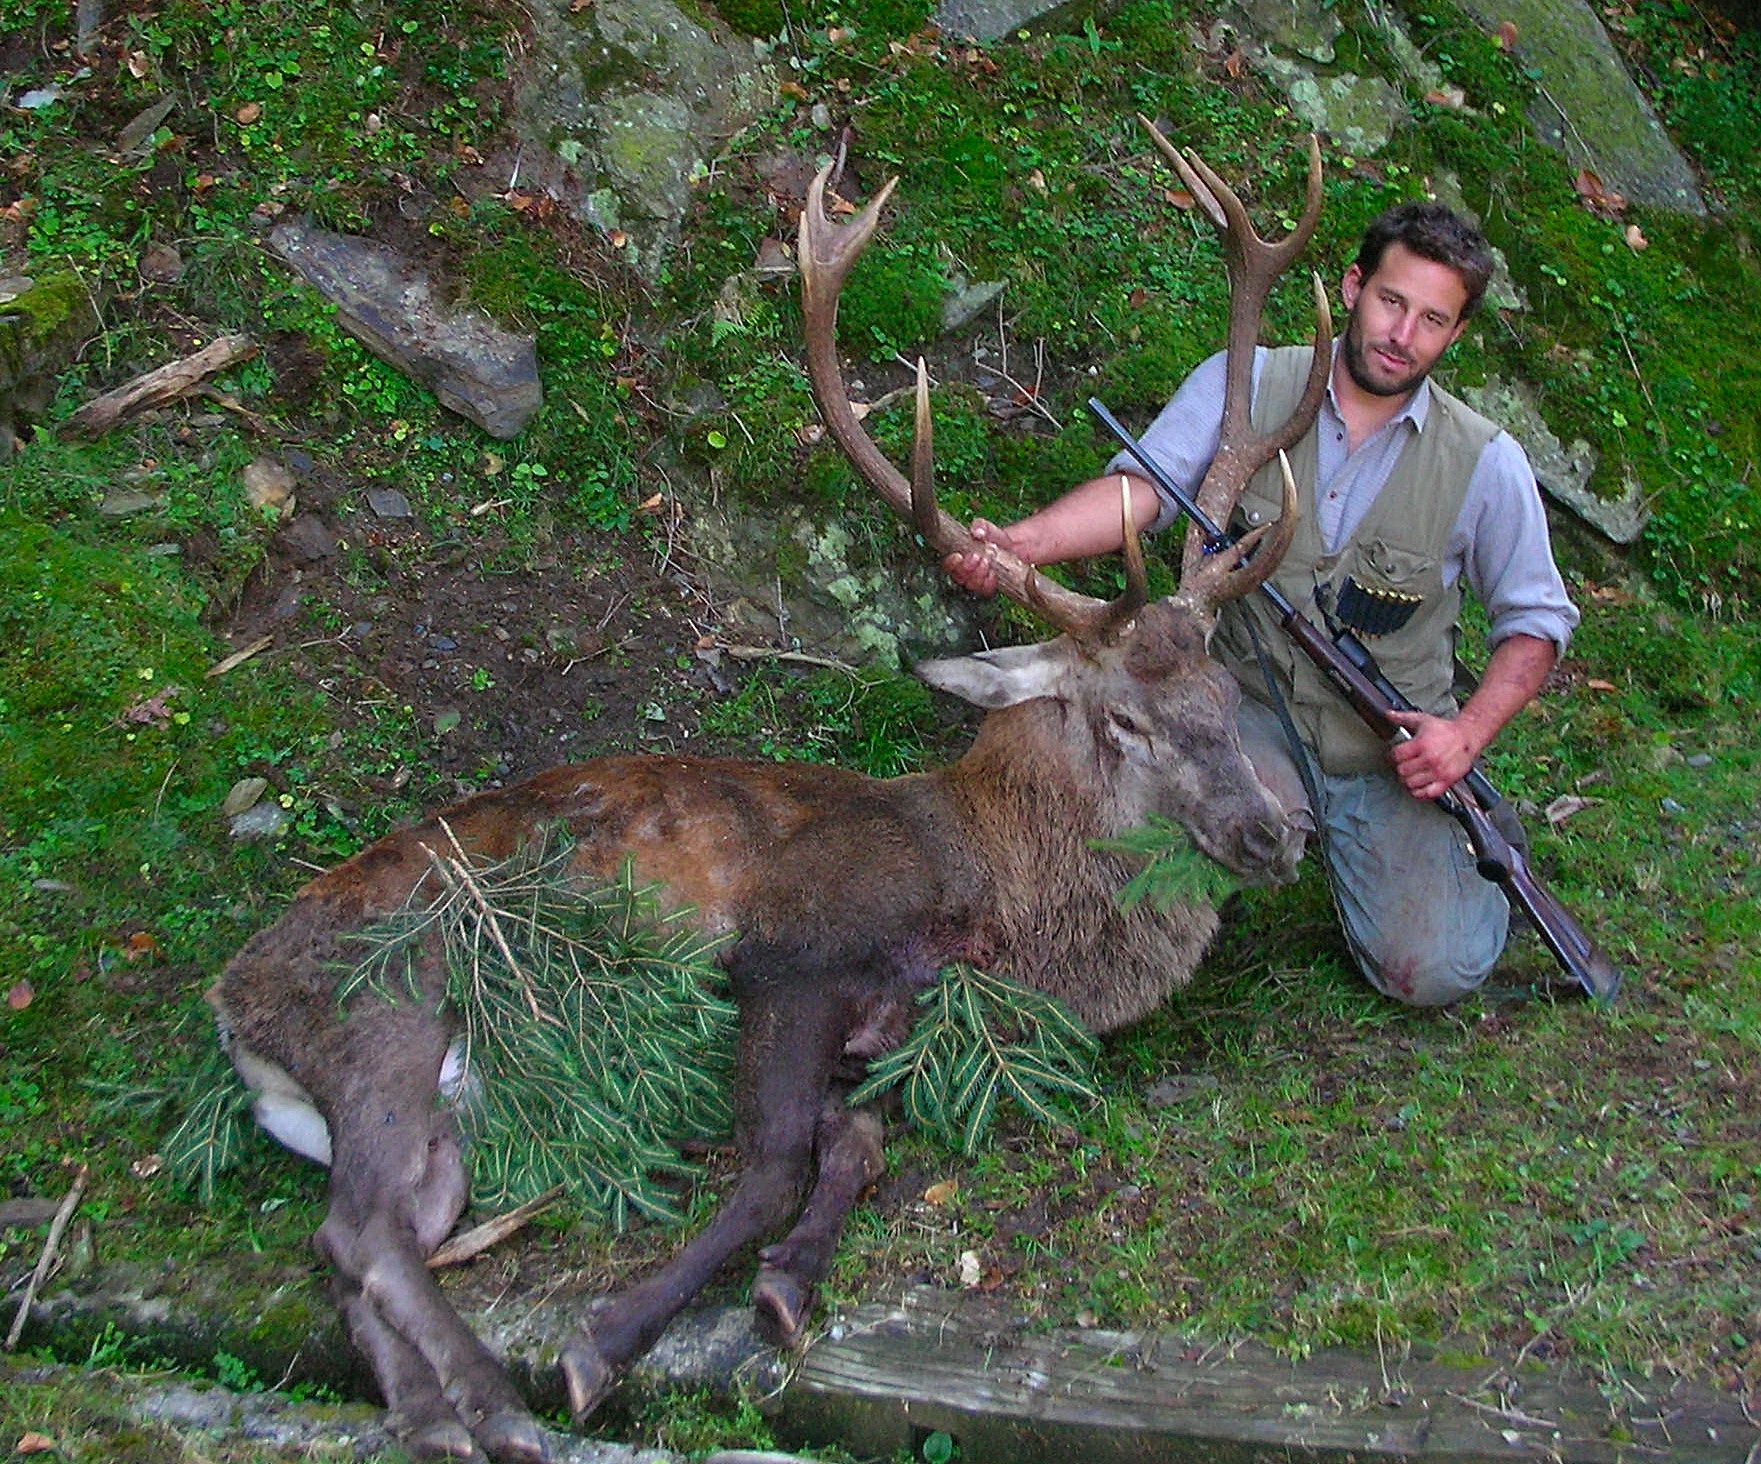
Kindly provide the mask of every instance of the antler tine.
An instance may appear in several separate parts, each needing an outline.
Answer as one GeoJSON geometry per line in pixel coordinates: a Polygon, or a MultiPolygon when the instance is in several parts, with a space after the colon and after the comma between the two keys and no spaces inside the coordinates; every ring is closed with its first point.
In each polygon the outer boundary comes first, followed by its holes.
{"type": "Polygon", "coordinates": [[[933,461],[933,418],[929,396],[928,373],[924,358],[917,359],[914,428],[911,461],[911,504],[913,521],[917,531],[928,542],[936,531],[938,508],[935,495],[933,461]]]}
{"type": "MultiPolygon", "coordinates": [[[[1277,278],[1311,237],[1318,222],[1323,194],[1319,140],[1311,134],[1305,206],[1296,227],[1275,243],[1257,233],[1237,193],[1192,149],[1177,150],[1149,119],[1139,114],[1139,121],[1200,203],[1221,237],[1230,287],[1230,312],[1219,449],[1195,497],[1212,522],[1226,526],[1252,475],[1309,429],[1319,408],[1331,362],[1331,320],[1324,289],[1317,276],[1313,282],[1317,325],[1310,369],[1298,406],[1284,423],[1270,431],[1254,432],[1250,419],[1252,363],[1267,299],[1277,278]]],[[[1182,579],[1228,595],[1241,580],[1218,574],[1208,564],[1204,536],[1189,528],[1184,550],[1182,579]]]]}
{"type": "Polygon", "coordinates": [[[1105,638],[1124,626],[1148,601],[1147,569],[1140,534],[1133,511],[1130,479],[1120,473],[1122,529],[1122,554],[1125,570],[1126,586],[1120,596],[1108,603],[1104,615],[1090,633],[1105,638]]]}
{"type": "Polygon", "coordinates": [[[885,457],[858,421],[842,381],[835,340],[838,296],[847,274],[877,227],[881,209],[897,181],[893,179],[847,224],[835,224],[825,213],[824,197],[830,166],[813,179],[801,217],[798,256],[802,278],[806,357],[811,387],[828,430],[862,481],[915,528],[934,555],[984,553],[991,558],[999,592],[1045,618],[1053,627],[1087,640],[1113,623],[1109,603],[1074,591],[1044,577],[1014,554],[995,545],[980,545],[962,525],[939,508],[934,496],[926,373],[920,362],[917,393],[917,439],[913,447],[910,481],[885,457]]]}
{"type": "Polygon", "coordinates": [[[1195,565],[1183,569],[1181,581],[1173,600],[1210,619],[1224,602],[1251,594],[1277,567],[1293,538],[1300,511],[1295,480],[1284,450],[1277,452],[1282,474],[1282,502],[1278,520],[1258,526],[1213,555],[1201,553],[1195,565]]]}

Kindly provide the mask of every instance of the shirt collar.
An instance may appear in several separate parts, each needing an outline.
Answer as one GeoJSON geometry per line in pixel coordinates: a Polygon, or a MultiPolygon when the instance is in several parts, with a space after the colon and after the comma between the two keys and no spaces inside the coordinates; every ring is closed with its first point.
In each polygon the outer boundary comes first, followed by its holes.
{"type": "MultiPolygon", "coordinates": [[[[1384,424],[1384,428],[1403,421],[1410,422],[1415,432],[1422,432],[1427,421],[1431,400],[1431,384],[1428,374],[1419,384],[1399,411],[1384,424]]],[[[1332,375],[1329,371],[1326,389],[1326,401],[1336,416],[1342,417],[1334,392],[1332,375]]],[[[1336,363],[1342,344],[1342,337],[1335,337],[1333,344],[1333,355],[1336,363]]]]}

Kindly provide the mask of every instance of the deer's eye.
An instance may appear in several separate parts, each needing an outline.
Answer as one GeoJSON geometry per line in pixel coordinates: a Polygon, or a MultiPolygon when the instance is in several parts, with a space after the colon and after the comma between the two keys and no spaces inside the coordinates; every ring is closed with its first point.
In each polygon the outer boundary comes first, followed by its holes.
{"type": "Polygon", "coordinates": [[[1133,714],[1121,710],[1109,708],[1107,714],[1110,722],[1117,731],[1124,735],[1135,739],[1146,740],[1149,735],[1147,727],[1133,714]]]}

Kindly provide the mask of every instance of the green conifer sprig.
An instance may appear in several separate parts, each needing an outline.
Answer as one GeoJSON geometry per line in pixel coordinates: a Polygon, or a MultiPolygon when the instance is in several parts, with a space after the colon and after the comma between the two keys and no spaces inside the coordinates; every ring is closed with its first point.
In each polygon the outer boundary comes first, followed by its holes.
{"type": "Polygon", "coordinates": [[[194,1191],[203,1205],[213,1202],[218,1176],[236,1164],[252,1128],[248,1115],[250,1095],[235,1077],[230,1063],[218,1044],[212,1044],[198,1071],[190,1076],[188,1091],[195,1093],[176,1127],[162,1140],[159,1149],[166,1172],[185,1189],[194,1191]]]}
{"type": "Polygon", "coordinates": [[[1128,830],[1114,839],[1093,841],[1092,848],[1142,860],[1142,866],[1115,896],[1121,908],[1128,911],[1146,899],[1156,911],[1165,913],[1176,904],[1195,902],[1219,905],[1241,882],[1229,871],[1196,847],[1187,831],[1176,822],[1153,814],[1144,825],[1128,830]]]}
{"type": "Polygon", "coordinates": [[[1013,1100],[1035,1121],[1054,1125],[1065,1120],[1055,1103],[1060,1096],[1092,1103],[1098,1096],[1092,1071],[1099,1043],[1055,999],[967,964],[946,967],[939,981],[916,998],[923,1009],[906,1043],[872,1063],[867,1079],[849,1096],[851,1104],[863,1103],[894,1087],[900,1087],[907,1119],[970,1156],[976,1153],[991,1128],[1000,1101],[1013,1100]]]}
{"type": "Polygon", "coordinates": [[[679,1218],[669,1182],[692,1176],[698,1167],[680,1156],[682,1143],[724,1135],[732,1121],[727,1097],[736,1009],[717,992],[724,982],[713,956],[724,940],[693,929],[687,911],[662,909],[656,885],[637,885],[628,863],[605,888],[583,888],[566,875],[570,846],[566,838],[495,865],[472,865],[457,848],[433,851],[430,879],[402,913],[362,935],[370,951],[338,984],[345,1006],[369,988],[379,999],[398,1000],[420,995],[419,965],[430,942],[439,941],[447,999],[461,1021],[467,1081],[455,1100],[471,1147],[472,1201],[485,1207],[518,1204],[561,1183],[581,1207],[624,1229],[634,1212],[665,1221],[679,1218]]]}

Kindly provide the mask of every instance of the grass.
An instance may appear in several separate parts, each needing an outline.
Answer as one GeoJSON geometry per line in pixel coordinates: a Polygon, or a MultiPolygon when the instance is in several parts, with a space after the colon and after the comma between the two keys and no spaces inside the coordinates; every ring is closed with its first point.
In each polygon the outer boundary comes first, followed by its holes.
{"type": "MultiPolygon", "coordinates": [[[[1581,208],[1564,165],[1526,133],[1530,80],[1447,0],[1394,7],[1472,111],[1408,99],[1419,121],[1372,161],[1328,153],[1327,211],[1310,259],[1333,268],[1371,213],[1455,174],[1531,303],[1475,327],[1452,371],[1530,380],[1556,433],[1594,446],[1599,491],[1636,479],[1655,513],[1634,560],[1569,531],[1558,546],[1585,620],[1557,686],[1498,744],[1494,780],[1532,808],[1540,870],[1629,971],[1629,994],[1611,1015],[1551,997],[1546,957],[1519,943],[1491,993],[1442,1018],[1393,1011],[1352,976],[1319,881],[1237,896],[1217,951],[1179,1002],[1104,1050],[1104,1100],[1066,1132],[1010,1126],[969,1166],[919,1136],[895,1142],[881,1200],[856,1214],[831,1290],[850,1301],[919,1274],[954,1283],[961,1251],[1043,1322],[1168,1323],[1304,1349],[1441,1337],[1751,1388],[1761,1379],[1761,1315],[1741,1281],[1754,1266],[1761,1175],[1755,710],[1761,687],[1757,494],[1755,42],[1678,3],[1613,8],[1615,35],[1724,211],[1702,222],[1629,209],[1649,247],[1581,208]],[[921,1190],[958,1171],[958,1198],[926,1207],[921,1190]],[[1588,803],[1552,828],[1544,812],[1565,794],[1588,803]]],[[[343,589],[366,599],[403,593],[426,551],[388,542],[355,500],[377,485],[404,492],[430,542],[518,587],[563,560],[557,583],[615,585],[621,565],[678,562],[653,496],[769,513],[799,506],[846,538],[853,573],[898,564],[903,537],[811,434],[791,287],[744,274],[780,223],[754,182],[759,158],[825,146],[812,103],[853,124],[860,183],[905,178],[873,256],[852,280],[843,326],[872,400],[902,378],[892,355],[931,354],[941,483],[950,510],[1007,519],[1088,473],[1108,452],[1080,408],[1089,393],[1142,420],[1220,337],[1226,305],[1215,241],[1165,186],[1131,114],[1158,115],[1232,178],[1268,226],[1299,192],[1300,128],[1276,94],[1170,39],[1197,13],[1179,0],[1132,0],[1101,23],[977,51],[920,33],[921,5],[789,9],[785,67],[803,93],[736,140],[698,189],[682,246],[651,300],[575,225],[502,196],[467,201],[451,184],[505,135],[511,17],[499,8],[173,1],[113,19],[119,50],[76,79],[64,7],[16,6],[0,28],[30,85],[63,81],[63,99],[34,112],[0,107],[0,240],[35,271],[70,271],[106,303],[107,334],[60,378],[47,418],[224,330],[248,329],[272,346],[217,384],[288,434],[337,482],[343,589]],[[490,443],[360,346],[259,248],[273,219],[306,210],[334,227],[393,230],[481,309],[537,337],[547,405],[518,442],[490,443]],[[940,339],[933,307],[947,275],[1001,281],[1012,375],[1038,384],[1043,417],[999,418],[1013,392],[972,377],[969,338],[940,339]],[[166,90],[179,107],[135,157],[108,155],[116,131],[166,90]],[[185,264],[175,284],[144,287],[142,253],[172,240],[185,264]],[[408,179],[445,204],[400,225],[408,179]]],[[[320,1212],[322,1178],[264,1147],[202,1212],[151,1177],[167,1103],[210,1043],[201,988],[304,877],[418,808],[497,775],[493,745],[454,765],[455,732],[358,662],[322,660],[359,603],[314,575],[293,644],[214,679],[222,624],[273,564],[280,521],[250,507],[239,474],[267,446],[239,422],[175,412],[79,446],[42,432],[0,469],[0,961],[14,998],[0,1019],[0,1177],[13,1190],[54,1193],[83,1159],[105,1255],[217,1263],[240,1248],[298,1257],[320,1212]],[[218,806],[244,775],[265,776],[290,821],[271,844],[234,843],[218,806]],[[126,518],[98,511],[122,487],[151,500],[126,518]]],[[[725,691],[696,678],[698,628],[658,576],[603,642],[584,623],[564,636],[576,677],[604,675],[570,709],[593,746],[679,745],[901,773],[958,749],[967,721],[892,673],[728,668],[725,691]]],[[[5,1426],[115,1443],[123,1427],[95,1372],[91,1395],[35,1382],[7,1395],[5,1426]]],[[[458,670],[464,717],[526,705],[517,621],[507,650],[458,670]]],[[[764,1438],[753,1422],[685,1409],[673,1446],[764,1438]]],[[[669,1239],[574,1237],[593,1267],[627,1268],[669,1239]]],[[[1300,281],[1275,296],[1268,334],[1293,339],[1307,312],[1300,281]]],[[[870,420],[897,457],[911,431],[903,403],[870,420]]],[[[765,566],[793,581],[811,560],[792,539],[765,566]]],[[[1339,3],[1360,52],[1377,45],[1355,0],[1339,3]]],[[[1103,563],[1069,573],[1105,593],[1118,572],[1103,563]]],[[[27,1256],[34,1237],[5,1232],[0,1261],[27,1256]]],[[[777,17],[752,0],[741,23],[773,31],[777,17]]],[[[1006,611],[1003,635],[1039,633],[1006,611]]]]}

